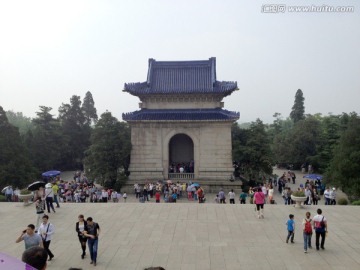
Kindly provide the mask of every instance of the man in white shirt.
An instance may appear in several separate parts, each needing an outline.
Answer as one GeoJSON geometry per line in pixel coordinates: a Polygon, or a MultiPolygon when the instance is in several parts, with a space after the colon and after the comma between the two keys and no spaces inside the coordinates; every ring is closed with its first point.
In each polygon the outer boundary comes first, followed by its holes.
{"type": "Polygon", "coordinates": [[[228,194],[229,196],[229,200],[230,204],[235,204],[235,194],[232,188],[231,190],[228,194]]]}
{"type": "Polygon", "coordinates": [[[330,189],[330,204],[332,205],[336,205],[336,190],[334,186],[331,191],[330,189]]]}
{"type": "Polygon", "coordinates": [[[328,186],[326,189],[326,191],[325,189],[323,196],[324,194],[325,204],[326,205],[330,205],[331,203],[330,190],[328,186]]]}
{"type": "Polygon", "coordinates": [[[52,235],[54,234],[55,230],[54,226],[48,221],[49,217],[46,215],[44,215],[42,219],[42,221],[43,221],[38,230],[38,234],[41,236],[43,243],[44,249],[46,250],[49,257],[49,261],[51,261],[54,256],[52,252],[51,252],[49,248],[51,240],[52,240],[52,235]]]}
{"type": "Polygon", "coordinates": [[[54,213],[56,212],[53,205],[53,199],[54,195],[51,182],[45,185],[45,199],[47,207],[48,213],[50,213],[50,208],[52,209],[54,213]]]}
{"type": "Polygon", "coordinates": [[[305,197],[307,198],[304,204],[309,205],[311,205],[311,191],[307,185],[304,191],[305,197]]]}
{"type": "Polygon", "coordinates": [[[103,189],[101,194],[103,195],[101,195],[102,199],[101,199],[103,203],[107,203],[108,199],[108,192],[104,189],[103,189]]]}
{"type": "Polygon", "coordinates": [[[7,203],[8,202],[12,202],[12,198],[14,194],[14,192],[12,186],[8,186],[5,190],[5,195],[7,203]]]}

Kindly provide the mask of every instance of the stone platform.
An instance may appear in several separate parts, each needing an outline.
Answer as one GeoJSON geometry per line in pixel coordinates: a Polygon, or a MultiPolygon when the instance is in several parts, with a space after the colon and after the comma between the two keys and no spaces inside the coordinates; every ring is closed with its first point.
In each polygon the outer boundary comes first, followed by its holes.
{"type": "MultiPolygon", "coordinates": [[[[223,205],[211,203],[199,204],[194,202],[170,204],[138,203],[131,194],[127,203],[85,203],[81,204],[63,203],[56,213],[50,213],[50,222],[55,225],[56,231],[50,247],[56,257],[48,264],[48,269],[61,270],[77,267],[84,269],[106,269],[139,270],[151,266],[163,266],[166,270],[251,269],[296,269],[317,270],[342,269],[351,270],[360,269],[360,235],[358,231],[360,220],[360,207],[350,206],[320,206],[329,223],[329,232],[325,245],[326,251],[311,249],[306,255],[303,251],[303,243],[300,223],[307,210],[314,214],[318,206],[306,206],[300,209],[280,204],[274,205],[265,205],[265,219],[259,219],[255,217],[254,205],[227,204],[223,205]],[[79,214],[93,217],[101,226],[99,245],[98,266],[90,265],[89,255],[82,261],[80,247],[75,230],[75,223],[79,214]],[[295,244],[286,244],[285,240],[287,233],[285,223],[290,213],[294,214],[296,223],[295,244]]],[[[0,203],[0,227],[2,231],[0,246],[0,251],[19,258],[24,250],[24,243],[15,243],[16,238],[27,225],[35,222],[35,206],[24,207],[21,203],[0,203]]]]}

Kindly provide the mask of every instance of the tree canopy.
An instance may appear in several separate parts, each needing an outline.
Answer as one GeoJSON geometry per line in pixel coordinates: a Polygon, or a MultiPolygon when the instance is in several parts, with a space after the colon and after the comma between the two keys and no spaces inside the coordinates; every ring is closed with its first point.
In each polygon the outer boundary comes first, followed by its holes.
{"type": "Polygon", "coordinates": [[[127,173],[129,164],[129,159],[131,147],[130,138],[130,129],[127,123],[120,122],[109,112],[104,112],[101,116],[94,129],[91,136],[91,144],[86,153],[85,166],[87,175],[95,179],[109,187],[114,187],[116,183],[123,175],[127,173]]]}
{"type": "Polygon", "coordinates": [[[292,110],[290,114],[290,117],[295,123],[305,118],[304,115],[305,111],[304,102],[305,98],[303,97],[303,93],[301,89],[298,89],[295,95],[295,99],[294,104],[292,108],[292,110]]]}

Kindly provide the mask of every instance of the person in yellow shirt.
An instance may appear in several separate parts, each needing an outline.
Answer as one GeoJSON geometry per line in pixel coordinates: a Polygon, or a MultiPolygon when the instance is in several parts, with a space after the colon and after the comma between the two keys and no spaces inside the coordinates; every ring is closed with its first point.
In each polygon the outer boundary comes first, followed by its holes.
{"type": "Polygon", "coordinates": [[[52,186],[54,197],[54,202],[55,202],[57,206],[55,207],[59,208],[60,207],[58,197],[59,187],[57,182],[55,181],[52,186]]]}

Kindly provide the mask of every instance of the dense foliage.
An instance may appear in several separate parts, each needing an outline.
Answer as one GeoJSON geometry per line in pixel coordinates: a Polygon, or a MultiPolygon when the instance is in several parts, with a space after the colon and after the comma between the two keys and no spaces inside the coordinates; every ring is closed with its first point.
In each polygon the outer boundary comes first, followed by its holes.
{"type": "Polygon", "coordinates": [[[9,123],[5,112],[0,105],[0,187],[2,188],[7,185],[20,186],[25,183],[29,183],[34,175],[34,169],[32,165],[25,146],[20,136],[19,129],[9,123]]]}
{"type": "MultiPolygon", "coordinates": [[[[105,186],[119,188],[127,180],[131,146],[129,124],[119,121],[107,111],[98,118],[94,100],[90,92],[87,92],[83,101],[76,95],[71,96],[69,103],[63,103],[58,110],[58,117],[53,116],[51,107],[40,106],[35,118],[30,119],[17,112],[5,112],[0,106],[0,187],[10,184],[21,187],[39,177],[42,171],[53,169],[64,170],[84,169],[89,177],[103,183],[105,186]]],[[[242,176],[246,179],[257,180],[272,174],[272,166],[276,164],[296,169],[311,164],[316,172],[324,174],[326,183],[342,188],[352,201],[360,198],[360,117],[355,113],[323,116],[319,114],[311,115],[305,114],[304,97],[300,88],[296,93],[293,107],[289,117],[284,119],[279,113],[274,113],[274,122],[266,125],[259,118],[255,122],[242,124],[234,123],[232,127],[232,153],[234,162],[235,176],[242,176]]]]}
{"type": "MultiPolygon", "coordinates": [[[[124,180],[124,175],[128,174],[129,160],[131,147],[130,138],[130,129],[127,123],[119,122],[116,118],[112,116],[110,112],[107,112],[102,114],[93,131],[91,137],[91,144],[86,153],[86,157],[85,161],[86,167],[86,174],[90,177],[99,181],[103,185],[110,187],[114,187],[117,181],[121,181],[124,180]]],[[[119,188],[123,183],[123,182],[117,185],[119,188]]]]}

